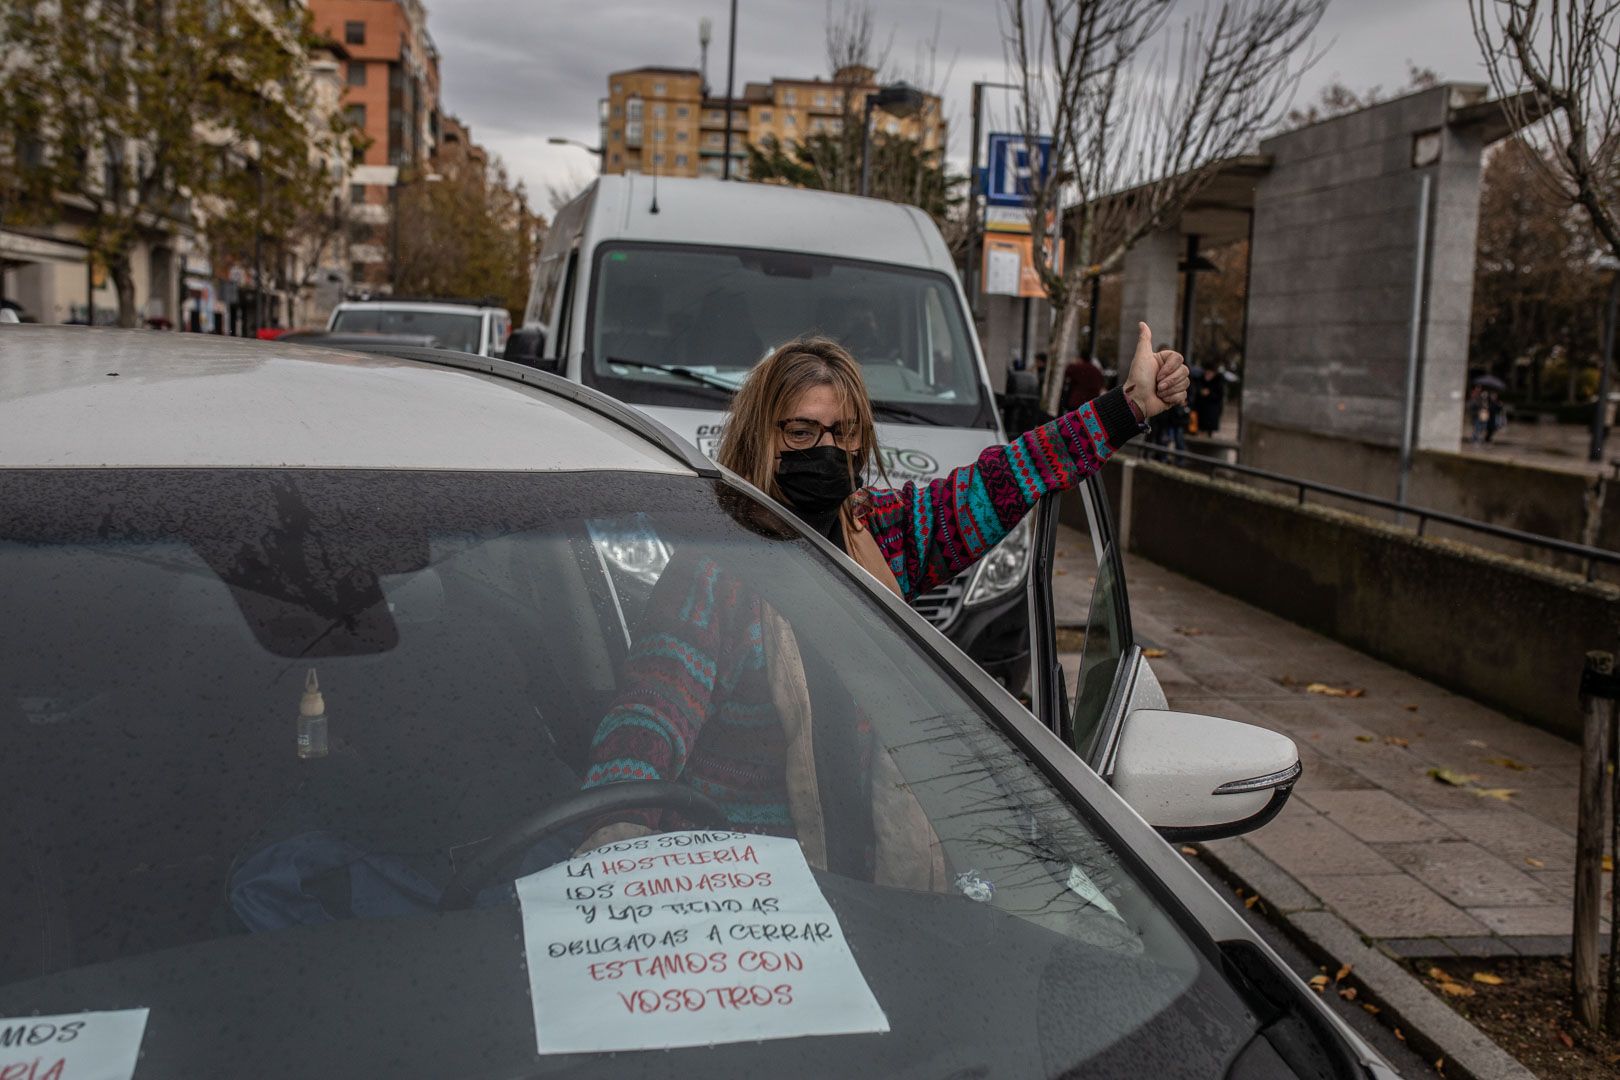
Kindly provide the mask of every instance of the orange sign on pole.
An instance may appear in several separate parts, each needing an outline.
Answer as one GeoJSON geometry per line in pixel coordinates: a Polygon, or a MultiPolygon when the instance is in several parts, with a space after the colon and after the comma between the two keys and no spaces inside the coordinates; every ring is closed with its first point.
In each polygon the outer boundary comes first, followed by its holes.
{"type": "MultiPolygon", "coordinates": [[[[986,294],[1044,298],[1046,293],[1035,267],[1032,237],[1027,234],[986,232],[983,242],[982,280],[986,294]]],[[[1049,259],[1049,266],[1054,270],[1062,267],[1063,245],[1058,243],[1054,257],[1051,236],[1043,236],[1042,240],[1049,259]]]]}

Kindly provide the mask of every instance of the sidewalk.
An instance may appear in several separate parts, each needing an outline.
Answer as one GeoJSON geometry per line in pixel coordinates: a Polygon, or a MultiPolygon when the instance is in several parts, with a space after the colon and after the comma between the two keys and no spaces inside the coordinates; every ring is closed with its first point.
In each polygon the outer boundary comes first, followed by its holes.
{"type": "MultiPolygon", "coordinates": [[[[1141,559],[1126,557],[1134,628],[1139,643],[1166,651],[1151,662],[1172,707],[1269,727],[1295,739],[1304,765],[1304,774],[1283,814],[1255,834],[1203,845],[1204,857],[1263,899],[1294,934],[1324,956],[1366,972],[1382,963],[1387,992],[1429,1017],[1438,1041],[1454,1012],[1384,959],[1569,954],[1579,749],[1573,745],[1141,559]],[[1312,682],[1365,692],[1356,698],[1306,692],[1312,682]],[[1448,770],[1464,787],[1438,781],[1430,770],[1448,770]]],[[[1056,605],[1059,625],[1076,625],[1085,619],[1093,570],[1087,537],[1063,527],[1058,540],[1056,605]]],[[[1511,1075],[1510,1060],[1469,1027],[1501,1070],[1477,1067],[1475,1074],[1511,1075]]],[[[1079,656],[1064,657],[1072,683],[1079,656]]],[[[1614,875],[1604,874],[1605,908],[1614,875]]],[[[1407,1022],[1422,1031],[1426,1023],[1408,1013],[1407,1022]]]]}

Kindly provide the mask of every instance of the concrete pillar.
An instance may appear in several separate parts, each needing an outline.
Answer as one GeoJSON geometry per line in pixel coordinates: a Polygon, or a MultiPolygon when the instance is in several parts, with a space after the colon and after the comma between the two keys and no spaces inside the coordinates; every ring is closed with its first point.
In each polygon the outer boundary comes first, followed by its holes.
{"type": "Polygon", "coordinates": [[[1477,123],[1454,122],[1454,111],[1485,99],[1484,87],[1445,85],[1276,136],[1260,146],[1274,166],[1256,187],[1244,379],[1244,443],[1271,427],[1396,447],[1401,439],[1414,284],[1421,288],[1417,448],[1456,451],[1462,430],[1461,405],[1466,379],[1483,132],[1477,123]],[[1428,255],[1420,277],[1417,263],[1420,178],[1430,176],[1428,255]]]}
{"type": "Polygon", "coordinates": [[[1119,372],[1128,371],[1138,337],[1137,323],[1145,320],[1153,331],[1155,344],[1173,348],[1177,325],[1178,263],[1186,242],[1176,230],[1162,230],[1146,236],[1130,249],[1124,259],[1119,330],[1119,355],[1117,361],[1119,372]]]}

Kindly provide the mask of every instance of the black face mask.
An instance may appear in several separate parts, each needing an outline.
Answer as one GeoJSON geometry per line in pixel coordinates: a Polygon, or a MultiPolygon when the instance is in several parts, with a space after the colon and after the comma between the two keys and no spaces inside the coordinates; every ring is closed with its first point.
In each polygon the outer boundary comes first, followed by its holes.
{"type": "Polygon", "coordinates": [[[851,463],[848,452],[838,446],[827,445],[801,450],[785,450],[781,452],[775,480],[788,504],[804,521],[827,536],[837,522],[839,509],[855,490],[851,463]]]}

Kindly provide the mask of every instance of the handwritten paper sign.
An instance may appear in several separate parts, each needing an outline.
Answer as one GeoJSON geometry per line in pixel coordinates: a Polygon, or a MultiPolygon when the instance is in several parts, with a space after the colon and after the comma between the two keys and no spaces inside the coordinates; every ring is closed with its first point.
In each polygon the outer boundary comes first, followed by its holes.
{"type": "Polygon", "coordinates": [[[0,1018],[0,1080],[132,1080],[149,1011],[142,1009],[12,1018],[0,1018]]]}
{"type": "Polygon", "coordinates": [[[725,832],[674,832],[615,843],[517,881],[538,1047],[540,1054],[655,1049],[816,1035],[888,1032],[888,1023],[854,961],[838,923],[794,839],[725,832]]]}

